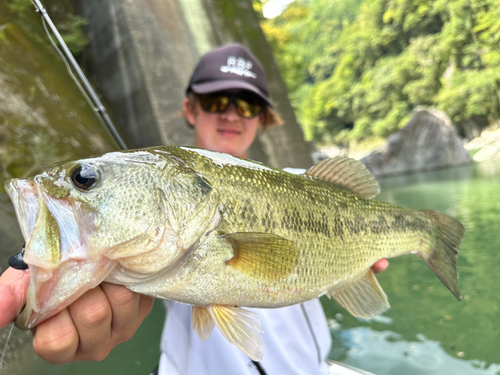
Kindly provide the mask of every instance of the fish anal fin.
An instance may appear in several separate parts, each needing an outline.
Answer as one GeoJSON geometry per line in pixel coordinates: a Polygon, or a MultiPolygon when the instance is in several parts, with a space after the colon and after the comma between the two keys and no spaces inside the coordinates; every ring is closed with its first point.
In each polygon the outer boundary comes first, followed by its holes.
{"type": "Polygon", "coordinates": [[[228,342],[234,344],[253,360],[258,362],[262,359],[264,351],[264,345],[260,335],[263,331],[258,314],[235,306],[217,305],[213,305],[207,308],[215,323],[228,342]]]}
{"type": "Polygon", "coordinates": [[[344,156],[338,156],[333,158],[324,160],[318,163],[307,170],[303,175],[324,180],[332,184],[355,193],[364,198],[370,199],[379,193],[379,185],[373,176],[360,161],[344,156]]]}
{"type": "Polygon", "coordinates": [[[233,256],[225,262],[226,264],[251,277],[263,279],[269,281],[278,280],[292,273],[296,267],[299,261],[300,252],[293,242],[276,235],[265,233],[253,233],[237,232],[239,233],[226,234],[220,236],[230,243],[233,251],[233,256]]]}
{"type": "Polygon", "coordinates": [[[371,268],[364,277],[352,284],[337,290],[329,291],[330,295],[341,305],[354,316],[366,319],[368,319],[380,314],[390,308],[386,295],[380,286],[371,268]]]}
{"type": "Polygon", "coordinates": [[[209,338],[212,332],[215,325],[215,322],[210,313],[208,308],[204,307],[196,306],[192,306],[192,320],[193,330],[195,330],[201,340],[205,341],[209,338]]]}

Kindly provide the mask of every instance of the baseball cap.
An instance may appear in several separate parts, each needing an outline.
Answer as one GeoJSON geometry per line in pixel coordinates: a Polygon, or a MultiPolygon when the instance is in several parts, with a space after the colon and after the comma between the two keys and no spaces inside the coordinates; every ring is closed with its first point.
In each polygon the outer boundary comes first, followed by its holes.
{"type": "Polygon", "coordinates": [[[240,89],[249,91],[255,94],[262,99],[273,108],[273,104],[269,97],[266,75],[264,70],[258,59],[247,49],[239,44],[231,44],[213,50],[203,55],[195,69],[188,86],[186,93],[191,91],[197,94],[205,94],[220,91],[234,89],[240,89]]]}

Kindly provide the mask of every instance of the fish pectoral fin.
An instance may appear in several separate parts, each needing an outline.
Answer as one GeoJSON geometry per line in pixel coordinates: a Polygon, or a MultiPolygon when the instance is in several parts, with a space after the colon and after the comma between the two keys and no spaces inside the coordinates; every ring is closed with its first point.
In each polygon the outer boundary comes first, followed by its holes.
{"type": "Polygon", "coordinates": [[[260,333],[264,333],[259,316],[255,313],[235,306],[219,305],[211,305],[208,310],[215,323],[228,342],[234,344],[253,360],[258,362],[262,359],[264,351],[264,345],[260,333]]]}
{"type": "Polygon", "coordinates": [[[204,307],[194,306],[192,308],[192,320],[193,330],[195,330],[201,340],[205,341],[209,338],[212,332],[215,325],[215,322],[210,313],[208,308],[204,307]]]}
{"type": "Polygon", "coordinates": [[[386,295],[380,286],[372,270],[370,269],[367,274],[353,284],[334,291],[329,291],[330,295],[341,305],[354,316],[366,319],[368,319],[380,314],[390,308],[386,295]]]}
{"type": "Polygon", "coordinates": [[[304,175],[321,179],[337,186],[355,193],[364,198],[371,198],[378,194],[379,190],[378,184],[373,176],[360,161],[344,156],[338,156],[333,158],[324,160],[318,163],[307,170],[304,175]]]}
{"type": "Polygon", "coordinates": [[[292,273],[298,264],[300,253],[293,242],[279,236],[267,233],[251,232],[240,232],[229,234],[221,235],[221,237],[229,242],[233,250],[233,255],[230,259],[226,261],[226,264],[251,277],[263,279],[267,281],[278,280],[292,273]]]}

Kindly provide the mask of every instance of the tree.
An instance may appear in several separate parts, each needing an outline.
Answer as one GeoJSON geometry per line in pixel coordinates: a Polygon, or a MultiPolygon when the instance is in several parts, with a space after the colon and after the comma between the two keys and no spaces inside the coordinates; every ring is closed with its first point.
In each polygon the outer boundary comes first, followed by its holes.
{"type": "Polygon", "coordinates": [[[289,90],[291,100],[308,139],[323,142],[350,142],[372,137],[386,137],[406,123],[414,107],[421,105],[436,106],[448,113],[455,122],[463,122],[473,118],[484,117],[486,124],[500,118],[499,85],[500,65],[500,0],[386,0],[360,1],[295,0],[283,14],[272,20],[263,20],[263,28],[270,41],[289,90]]]}

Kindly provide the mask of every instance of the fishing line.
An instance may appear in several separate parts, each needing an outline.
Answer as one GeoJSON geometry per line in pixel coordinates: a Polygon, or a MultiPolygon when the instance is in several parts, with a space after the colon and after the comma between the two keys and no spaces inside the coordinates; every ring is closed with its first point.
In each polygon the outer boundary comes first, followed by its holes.
{"type": "Polygon", "coordinates": [[[14,326],[14,322],[13,322],[9,325],[11,325],[10,331],[9,332],[3,349],[2,354],[0,358],[0,373],[2,370],[4,361],[4,357],[8,346],[8,343],[10,339],[14,326]]]}

